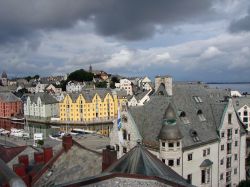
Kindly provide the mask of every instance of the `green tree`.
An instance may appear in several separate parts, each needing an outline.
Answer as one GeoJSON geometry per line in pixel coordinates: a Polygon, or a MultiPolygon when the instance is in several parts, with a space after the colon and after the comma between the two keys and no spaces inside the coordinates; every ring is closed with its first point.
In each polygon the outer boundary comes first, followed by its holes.
{"type": "Polygon", "coordinates": [[[98,88],[107,88],[107,82],[105,81],[101,82],[99,82],[94,85],[98,88]]]}
{"type": "Polygon", "coordinates": [[[239,187],[249,187],[250,185],[250,181],[248,180],[243,180],[242,182],[241,180],[238,186],[239,187]]]}
{"type": "Polygon", "coordinates": [[[35,75],[33,78],[35,79],[39,79],[41,77],[39,75],[35,75]]]}
{"type": "Polygon", "coordinates": [[[80,70],[77,70],[69,74],[67,81],[68,81],[72,80],[81,82],[86,81],[91,81],[93,80],[94,74],[90,72],[88,72],[82,69],[78,69],[80,70]]]}

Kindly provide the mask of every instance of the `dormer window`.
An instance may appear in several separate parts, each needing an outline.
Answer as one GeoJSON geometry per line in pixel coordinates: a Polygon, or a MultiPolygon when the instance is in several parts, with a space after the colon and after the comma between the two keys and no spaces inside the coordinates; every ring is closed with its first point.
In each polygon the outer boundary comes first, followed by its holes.
{"type": "Polygon", "coordinates": [[[199,139],[197,131],[193,130],[190,130],[190,135],[192,138],[194,142],[197,142],[201,140],[199,139]]]}
{"type": "Polygon", "coordinates": [[[123,115],[122,118],[122,122],[128,123],[127,122],[128,120],[126,115],[123,115]]]}
{"type": "Polygon", "coordinates": [[[183,110],[180,114],[180,118],[184,124],[190,124],[190,122],[186,116],[186,114],[183,110]]]}
{"type": "Polygon", "coordinates": [[[203,102],[201,98],[198,96],[193,96],[193,100],[194,99],[196,103],[202,103],[203,102]]]}
{"type": "Polygon", "coordinates": [[[197,115],[200,121],[206,121],[206,119],[203,114],[202,111],[203,110],[198,110],[197,113],[197,115]]]}

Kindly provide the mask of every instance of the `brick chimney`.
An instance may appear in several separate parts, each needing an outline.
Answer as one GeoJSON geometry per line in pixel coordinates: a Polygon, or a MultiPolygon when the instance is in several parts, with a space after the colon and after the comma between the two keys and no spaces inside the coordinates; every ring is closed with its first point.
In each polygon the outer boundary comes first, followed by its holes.
{"type": "Polygon", "coordinates": [[[107,144],[106,149],[103,150],[102,155],[102,171],[104,171],[106,169],[117,160],[117,153],[114,148],[113,146],[108,145],[107,144]]]}
{"type": "Polygon", "coordinates": [[[34,152],[34,158],[35,164],[44,163],[44,153],[42,152],[34,152]]]}
{"type": "Polygon", "coordinates": [[[29,165],[29,159],[28,155],[20,155],[18,158],[20,165],[22,162],[25,166],[25,169],[27,169],[29,165]]]}
{"type": "Polygon", "coordinates": [[[52,147],[43,147],[44,158],[44,162],[47,163],[53,156],[53,151],[52,147]]]}
{"type": "Polygon", "coordinates": [[[63,136],[62,141],[62,145],[64,149],[66,152],[71,148],[73,144],[72,137],[70,134],[67,134],[63,136]]]}

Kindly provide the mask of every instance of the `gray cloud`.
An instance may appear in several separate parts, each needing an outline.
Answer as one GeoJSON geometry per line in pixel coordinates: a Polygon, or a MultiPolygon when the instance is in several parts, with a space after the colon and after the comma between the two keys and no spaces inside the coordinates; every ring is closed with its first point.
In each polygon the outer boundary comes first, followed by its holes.
{"type": "Polygon", "coordinates": [[[230,24],[229,30],[234,33],[234,32],[249,31],[250,31],[250,8],[249,6],[248,13],[245,17],[244,17],[238,20],[234,21],[230,24]]]}
{"type": "Polygon", "coordinates": [[[88,1],[76,0],[72,1],[64,0],[45,0],[41,1],[25,0],[2,0],[0,3],[0,23],[1,27],[0,34],[0,42],[4,42],[29,37],[32,32],[39,30],[61,29],[70,27],[80,20],[89,21],[93,22],[98,33],[107,36],[113,36],[128,40],[134,40],[152,36],[156,31],[157,25],[166,25],[190,21],[194,22],[203,18],[210,14],[213,1],[209,0],[184,0],[180,1],[172,0],[158,0],[157,2],[150,0],[125,0],[94,0],[88,1]]]}

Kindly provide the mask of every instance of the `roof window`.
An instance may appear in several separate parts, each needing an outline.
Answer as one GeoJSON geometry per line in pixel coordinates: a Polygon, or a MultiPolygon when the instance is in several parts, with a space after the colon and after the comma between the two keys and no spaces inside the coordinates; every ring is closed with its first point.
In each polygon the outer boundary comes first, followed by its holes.
{"type": "Polygon", "coordinates": [[[186,124],[190,124],[190,122],[188,118],[187,119],[186,114],[183,110],[180,114],[180,116],[179,116],[183,123],[186,124]]]}
{"type": "Polygon", "coordinates": [[[197,131],[196,131],[192,129],[190,131],[190,135],[192,138],[194,142],[199,142],[200,140],[198,136],[198,135],[197,131]]]}
{"type": "Polygon", "coordinates": [[[202,103],[203,102],[201,98],[198,96],[193,96],[193,100],[194,99],[196,103],[202,103]]]}
{"type": "Polygon", "coordinates": [[[197,113],[197,115],[200,121],[206,121],[206,119],[203,114],[202,111],[203,110],[198,110],[197,113]]]}

